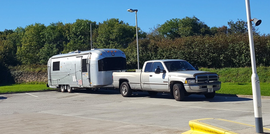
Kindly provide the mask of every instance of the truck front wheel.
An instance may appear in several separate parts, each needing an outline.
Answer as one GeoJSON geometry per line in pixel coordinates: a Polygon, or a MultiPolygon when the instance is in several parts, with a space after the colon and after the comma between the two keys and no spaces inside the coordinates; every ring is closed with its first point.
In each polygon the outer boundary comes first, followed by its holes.
{"type": "Polygon", "coordinates": [[[184,100],[185,94],[184,89],[182,84],[177,84],[179,83],[173,85],[173,91],[172,89],[173,95],[176,101],[180,101],[184,100]]]}
{"type": "Polygon", "coordinates": [[[120,87],[120,91],[123,97],[127,97],[131,96],[132,92],[132,91],[128,83],[129,82],[123,82],[120,87]]]}

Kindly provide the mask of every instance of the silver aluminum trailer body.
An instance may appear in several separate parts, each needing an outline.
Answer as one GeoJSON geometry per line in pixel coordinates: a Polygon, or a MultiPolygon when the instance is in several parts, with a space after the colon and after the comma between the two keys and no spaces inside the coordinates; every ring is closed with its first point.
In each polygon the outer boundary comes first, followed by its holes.
{"type": "Polygon", "coordinates": [[[48,60],[48,86],[51,88],[61,88],[61,90],[66,90],[70,91],[77,88],[95,88],[108,86],[112,85],[113,81],[112,76],[112,72],[118,71],[126,69],[126,58],[125,54],[121,50],[115,49],[93,49],[88,51],[76,51],[65,54],[61,54],[53,56],[48,60]]]}

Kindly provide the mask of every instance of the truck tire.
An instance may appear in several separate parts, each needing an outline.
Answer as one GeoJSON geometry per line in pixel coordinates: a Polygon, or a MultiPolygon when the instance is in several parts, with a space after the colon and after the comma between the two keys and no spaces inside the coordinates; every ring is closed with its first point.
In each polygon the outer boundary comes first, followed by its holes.
{"type": "Polygon", "coordinates": [[[154,91],[148,91],[149,96],[151,97],[156,95],[158,93],[154,91]]]}
{"type": "Polygon", "coordinates": [[[65,92],[66,90],[65,91],[65,86],[61,85],[63,86],[60,86],[60,88],[61,92],[65,92]]]}
{"type": "Polygon", "coordinates": [[[214,98],[215,94],[215,91],[211,93],[204,94],[206,98],[210,99],[214,98]]]}
{"type": "Polygon", "coordinates": [[[174,84],[173,87],[173,91],[172,89],[173,95],[176,101],[180,101],[184,100],[185,94],[185,92],[182,84],[176,83],[178,84],[174,84]]]}
{"type": "Polygon", "coordinates": [[[120,91],[123,97],[127,97],[131,96],[132,92],[132,91],[128,83],[129,82],[123,82],[120,87],[120,91]]]}

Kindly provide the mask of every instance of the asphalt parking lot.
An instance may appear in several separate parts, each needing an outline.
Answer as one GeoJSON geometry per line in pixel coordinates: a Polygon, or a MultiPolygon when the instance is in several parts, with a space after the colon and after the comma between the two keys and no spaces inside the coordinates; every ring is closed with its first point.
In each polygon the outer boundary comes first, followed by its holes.
{"type": "MultiPolygon", "coordinates": [[[[132,133],[141,134],[154,133],[158,134],[177,133],[181,133],[190,129],[189,124],[190,120],[205,118],[220,118],[237,122],[255,125],[253,110],[253,102],[251,96],[217,96],[213,99],[207,99],[202,95],[192,95],[188,97],[186,101],[176,102],[170,95],[160,93],[155,97],[149,97],[147,92],[135,92],[132,97],[125,98],[121,96],[117,90],[99,90],[93,94],[82,90],[71,93],[63,93],[54,91],[6,94],[0,94],[0,133],[10,134],[11,133],[29,134],[44,133],[63,133],[67,134],[92,133],[98,133],[105,134],[110,133],[117,134],[132,133]]],[[[270,110],[269,106],[270,102],[270,97],[262,97],[263,123],[264,127],[270,128],[270,110]]]]}

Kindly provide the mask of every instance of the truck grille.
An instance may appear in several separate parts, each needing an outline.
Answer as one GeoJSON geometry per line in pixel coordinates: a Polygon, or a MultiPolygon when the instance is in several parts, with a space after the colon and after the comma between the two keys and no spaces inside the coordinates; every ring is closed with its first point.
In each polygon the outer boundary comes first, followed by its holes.
{"type": "Polygon", "coordinates": [[[217,82],[218,80],[218,75],[216,74],[198,74],[200,75],[196,75],[195,79],[196,77],[196,83],[208,83],[217,82]]]}

